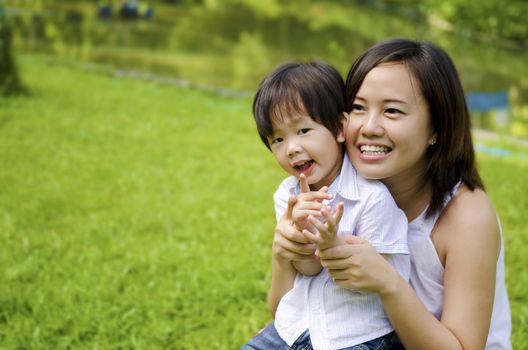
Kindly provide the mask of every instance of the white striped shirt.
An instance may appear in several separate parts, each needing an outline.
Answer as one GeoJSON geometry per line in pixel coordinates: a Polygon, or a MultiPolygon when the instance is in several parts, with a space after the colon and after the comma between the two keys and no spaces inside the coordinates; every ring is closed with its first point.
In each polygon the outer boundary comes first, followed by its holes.
{"type": "MultiPolygon", "coordinates": [[[[309,277],[298,273],[293,288],[281,298],[275,317],[275,326],[282,339],[291,346],[305,330],[309,330],[313,349],[340,349],[360,344],[387,334],[393,330],[377,294],[358,292],[337,286],[329,276],[326,268],[317,275],[309,277]]],[[[340,175],[330,184],[329,191],[334,197],[326,204],[334,208],[340,201],[344,202],[344,213],[339,226],[338,235],[356,235],[369,241],[380,253],[389,254],[389,260],[402,276],[408,280],[410,267],[407,243],[407,220],[405,215],[397,206],[387,188],[380,181],[368,180],[360,176],[345,154],[340,175]]],[[[299,182],[293,175],[282,182],[274,195],[276,214],[278,221],[286,211],[288,198],[293,194],[299,194],[299,182]]]]}

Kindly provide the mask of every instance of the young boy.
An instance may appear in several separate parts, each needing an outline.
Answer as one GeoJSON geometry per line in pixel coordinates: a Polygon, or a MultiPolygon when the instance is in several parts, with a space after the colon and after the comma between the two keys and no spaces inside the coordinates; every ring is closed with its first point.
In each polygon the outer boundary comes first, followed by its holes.
{"type": "MultiPolygon", "coordinates": [[[[333,67],[321,62],[305,64],[291,63],[279,66],[260,83],[253,104],[253,112],[260,137],[284,170],[291,175],[282,182],[274,195],[277,220],[286,214],[289,197],[296,196],[296,204],[287,215],[304,235],[321,250],[345,243],[341,237],[346,234],[359,236],[367,240],[394,265],[406,279],[410,273],[407,243],[407,220],[382,182],[362,178],[356,171],[343,150],[344,135],[342,130],[348,119],[345,109],[344,84],[342,77],[333,67]]],[[[337,286],[315,256],[309,261],[288,261],[274,253],[271,293],[281,296],[275,315],[275,320],[242,348],[247,349],[299,349],[311,346],[315,349],[347,349],[360,344],[370,349],[384,349],[392,339],[393,329],[376,294],[356,292],[337,286]],[[290,272],[292,264],[298,273],[288,281],[288,272],[280,270],[286,265],[290,272]],[[282,258],[281,264],[274,263],[282,258]]]]}

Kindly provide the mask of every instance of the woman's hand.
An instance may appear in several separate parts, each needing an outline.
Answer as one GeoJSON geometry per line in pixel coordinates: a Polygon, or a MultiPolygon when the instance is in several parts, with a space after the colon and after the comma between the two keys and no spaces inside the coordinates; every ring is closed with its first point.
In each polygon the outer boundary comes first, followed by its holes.
{"type": "Polygon", "coordinates": [[[397,272],[382,255],[381,255],[364,239],[354,236],[347,235],[342,237],[347,244],[337,246],[316,252],[320,259],[322,266],[328,269],[329,275],[334,279],[336,284],[347,289],[368,292],[373,292],[381,295],[386,292],[391,290],[398,283],[399,277],[397,272]]]}

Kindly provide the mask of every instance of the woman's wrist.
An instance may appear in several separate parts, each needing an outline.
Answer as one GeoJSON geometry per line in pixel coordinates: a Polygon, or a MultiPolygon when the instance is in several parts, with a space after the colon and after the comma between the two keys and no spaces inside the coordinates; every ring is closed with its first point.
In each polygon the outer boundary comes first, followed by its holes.
{"type": "Polygon", "coordinates": [[[283,268],[288,267],[293,267],[292,262],[293,264],[293,261],[284,257],[278,252],[274,250],[272,252],[272,260],[274,264],[283,268]]]}
{"type": "Polygon", "coordinates": [[[402,283],[408,284],[402,277],[395,269],[391,268],[391,269],[387,271],[385,282],[379,292],[380,297],[383,301],[394,298],[397,294],[402,288],[402,283]]]}

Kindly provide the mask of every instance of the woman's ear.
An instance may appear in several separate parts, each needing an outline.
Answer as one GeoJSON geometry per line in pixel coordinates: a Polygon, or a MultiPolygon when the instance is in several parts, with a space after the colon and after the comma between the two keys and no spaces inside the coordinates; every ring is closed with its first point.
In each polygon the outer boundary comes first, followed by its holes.
{"type": "Polygon", "coordinates": [[[433,132],[429,139],[429,144],[430,146],[434,146],[436,144],[437,140],[437,133],[435,132],[433,132]]]}
{"type": "Polygon", "coordinates": [[[341,118],[341,122],[340,129],[337,135],[336,139],[338,143],[343,143],[345,140],[345,131],[347,127],[349,116],[349,114],[345,112],[343,112],[341,118]]]}

